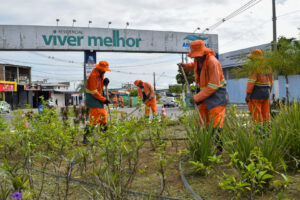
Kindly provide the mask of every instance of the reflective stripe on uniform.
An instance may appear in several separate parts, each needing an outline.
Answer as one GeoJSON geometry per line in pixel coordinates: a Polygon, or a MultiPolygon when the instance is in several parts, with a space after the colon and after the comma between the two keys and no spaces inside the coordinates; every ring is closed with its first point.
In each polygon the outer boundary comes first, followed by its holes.
{"type": "Polygon", "coordinates": [[[269,82],[266,83],[256,82],[255,81],[255,85],[258,86],[267,87],[265,86],[270,86],[273,84],[269,82]]]}
{"type": "Polygon", "coordinates": [[[89,91],[91,90],[86,89],[86,92],[90,94],[94,94],[97,93],[97,90],[89,91]]]}
{"type": "Polygon", "coordinates": [[[220,88],[226,84],[226,82],[224,78],[220,83],[220,85],[216,85],[211,83],[208,83],[208,87],[210,87],[216,90],[219,88],[220,88]]]}
{"type": "Polygon", "coordinates": [[[255,83],[257,81],[253,79],[248,79],[248,82],[253,83],[255,83]]]}

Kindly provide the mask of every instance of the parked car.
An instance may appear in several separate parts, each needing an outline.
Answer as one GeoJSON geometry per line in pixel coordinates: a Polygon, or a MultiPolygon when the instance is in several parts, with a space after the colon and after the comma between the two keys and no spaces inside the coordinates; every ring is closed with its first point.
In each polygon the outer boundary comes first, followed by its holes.
{"type": "Polygon", "coordinates": [[[10,104],[9,104],[5,101],[0,101],[0,112],[2,113],[7,112],[5,113],[10,113],[11,112],[11,108],[10,104]]]}
{"type": "Polygon", "coordinates": [[[162,100],[164,106],[167,107],[177,107],[178,105],[179,104],[175,101],[175,97],[167,97],[162,100]]]}

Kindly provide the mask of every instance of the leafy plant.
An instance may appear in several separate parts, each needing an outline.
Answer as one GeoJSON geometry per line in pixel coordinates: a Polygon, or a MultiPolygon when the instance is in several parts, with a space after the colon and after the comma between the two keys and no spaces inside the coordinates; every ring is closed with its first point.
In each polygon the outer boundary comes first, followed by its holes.
{"type": "Polygon", "coordinates": [[[270,182],[273,178],[274,169],[273,168],[272,163],[268,161],[265,157],[263,157],[262,153],[259,148],[254,148],[250,153],[249,157],[246,162],[244,162],[238,159],[238,153],[230,154],[230,161],[229,165],[233,167],[239,171],[239,176],[232,175],[230,176],[224,175],[225,180],[219,184],[224,189],[232,191],[237,199],[243,194],[247,191],[249,194],[250,199],[254,199],[256,194],[264,192],[268,187],[270,182]]]}
{"type": "Polygon", "coordinates": [[[189,152],[191,157],[193,161],[198,161],[202,163],[206,166],[208,166],[210,162],[209,157],[214,155],[215,154],[214,137],[214,130],[212,124],[207,128],[204,128],[200,127],[197,114],[195,112],[191,112],[191,114],[188,114],[183,120],[183,124],[185,127],[186,132],[187,136],[186,147],[189,152]]]}

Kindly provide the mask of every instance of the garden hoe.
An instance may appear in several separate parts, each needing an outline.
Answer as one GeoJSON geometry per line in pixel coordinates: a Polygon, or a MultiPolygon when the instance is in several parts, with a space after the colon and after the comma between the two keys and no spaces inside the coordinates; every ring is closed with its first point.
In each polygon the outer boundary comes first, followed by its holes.
{"type": "MultiPolygon", "coordinates": [[[[182,66],[183,65],[178,64],[178,66],[179,66],[181,70],[186,84],[188,88],[190,94],[192,94],[192,92],[189,84],[184,70],[182,66]]],[[[199,110],[196,103],[195,105],[194,103],[195,110],[197,111],[199,118],[201,121],[202,122],[204,122],[202,118],[199,110]]],[[[201,128],[201,125],[200,121],[198,121],[200,126],[201,128]]]]}
{"type": "MultiPolygon", "coordinates": [[[[112,121],[110,109],[109,104],[107,104],[108,111],[109,115],[110,121],[112,121]]],[[[106,96],[107,100],[109,100],[108,89],[106,85],[105,88],[106,96]]]]}
{"type": "MultiPolygon", "coordinates": [[[[128,118],[130,116],[140,108],[140,105],[136,105],[138,106],[132,111],[125,116],[124,119],[128,118]]],[[[149,101],[147,100],[143,103],[145,104],[149,101]]]]}

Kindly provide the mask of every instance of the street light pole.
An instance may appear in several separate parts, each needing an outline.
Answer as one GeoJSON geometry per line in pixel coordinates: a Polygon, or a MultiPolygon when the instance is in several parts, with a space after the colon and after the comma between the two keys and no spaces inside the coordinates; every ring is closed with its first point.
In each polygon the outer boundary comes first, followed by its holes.
{"type": "MultiPolygon", "coordinates": [[[[272,49],[273,51],[277,51],[277,35],[276,18],[276,1],[274,0],[272,0],[272,7],[273,19],[272,17],[273,23],[273,36],[272,49]]],[[[275,96],[275,100],[279,99],[279,85],[278,74],[276,71],[274,74],[274,88],[275,96]]]]}

